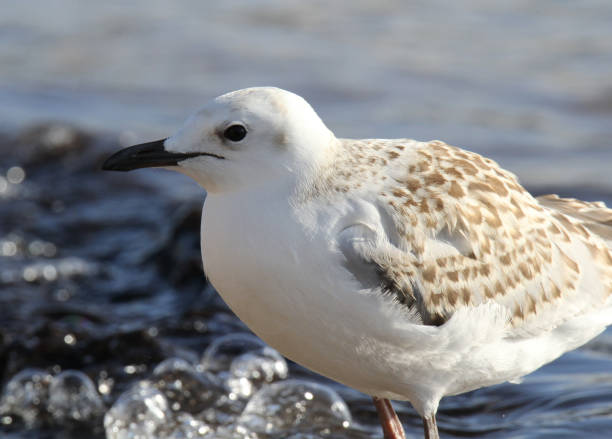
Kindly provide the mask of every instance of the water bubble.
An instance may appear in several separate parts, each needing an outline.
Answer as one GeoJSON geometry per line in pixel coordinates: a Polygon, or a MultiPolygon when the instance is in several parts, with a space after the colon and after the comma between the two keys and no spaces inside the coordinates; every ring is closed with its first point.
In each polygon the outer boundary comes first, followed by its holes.
{"type": "Polygon", "coordinates": [[[53,281],[57,279],[57,274],[58,276],[57,270],[53,265],[49,264],[48,264],[43,267],[42,272],[43,277],[48,281],[53,281]]]}
{"type": "Polygon", "coordinates": [[[71,278],[77,276],[90,274],[94,273],[94,266],[79,258],[73,257],[63,259],[59,260],[59,261],[56,267],[59,274],[63,277],[67,278],[71,278]]]}
{"type": "Polygon", "coordinates": [[[187,413],[180,413],[174,422],[169,425],[166,431],[160,431],[158,436],[170,439],[180,439],[217,438],[212,428],[200,420],[195,419],[193,416],[187,413]]]}
{"type": "Polygon", "coordinates": [[[38,240],[34,240],[28,244],[28,251],[31,255],[36,256],[37,256],[41,255],[44,249],[44,244],[42,241],[38,240]]]}
{"type": "Polygon", "coordinates": [[[104,406],[99,394],[97,392],[94,384],[90,378],[82,372],[73,370],[66,370],[55,377],[52,382],[49,392],[49,411],[57,421],[74,421],[81,422],[91,420],[101,416],[104,411],[104,406]]]}
{"type": "Polygon", "coordinates": [[[14,241],[7,240],[2,242],[0,245],[0,253],[4,256],[6,256],[11,257],[16,255],[18,250],[17,245],[14,241]]]}
{"type": "Polygon", "coordinates": [[[351,422],[350,412],[346,404],[335,391],[324,385],[307,381],[294,379],[274,383],[264,387],[251,398],[237,422],[256,433],[277,434],[293,430],[315,433],[324,429],[336,428],[340,429],[348,427],[351,422]]]}
{"type": "Polygon", "coordinates": [[[110,394],[115,384],[114,378],[110,377],[106,370],[102,370],[99,374],[97,380],[97,386],[98,392],[102,395],[106,396],[110,394]]]}
{"type": "Polygon", "coordinates": [[[104,425],[107,439],[122,439],[135,438],[144,439],[161,437],[156,433],[163,428],[171,418],[171,413],[168,407],[168,402],[163,394],[148,382],[144,381],[138,383],[121,395],[106,414],[104,418],[104,425]]]}
{"type": "Polygon", "coordinates": [[[45,242],[43,248],[42,255],[49,258],[55,256],[57,252],[57,248],[56,247],[53,243],[47,242],[45,242]]]}
{"type": "Polygon", "coordinates": [[[64,336],[64,342],[68,345],[72,346],[76,344],[76,337],[72,334],[69,333],[64,336]]]}
{"type": "Polygon", "coordinates": [[[52,257],[56,255],[57,250],[56,246],[52,243],[39,240],[34,240],[28,244],[27,249],[31,256],[37,256],[52,257]]]}
{"type": "Polygon", "coordinates": [[[49,282],[57,280],[60,273],[55,265],[51,264],[35,263],[24,267],[22,271],[22,276],[25,281],[30,282],[37,282],[43,280],[45,280],[49,282]]]}
{"type": "Polygon", "coordinates": [[[179,370],[181,371],[196,372],[196,370],[194,366],[186,360],[181,358],[175,357],[171,357],[163,361],[156,366],[153,371],[153,375],[160,375],[167,372],[171,372],[179,370]]]}
{"type": "Polygon", "coordinates": [[[250,334],[244,333],[235,333],[220,337],[211,343],[205,351],[201,361],[202,367],[206,370],[215,373],[226,371],[230,368],[231,362],[238,356],[250,351],[256,351],[261,349],[266,346],[264,342],[258,338],[250,334]]]}
{"type": "Polygon", "coordinates": [[[108,395],[110,392],[112,388],[112,382],[105,381],[101,381],[98,385],[98,390],[100,394],[104,395],[108,395]]]}
{"type": "Polygon", "coordinates": [[[66,126],[62,125],[53,125],[48,128],[42,137],[42,141],[46,144],[50,146],[59,146],[74,143],[77,136],[77,132],[71,127],[66,126]]]}
{"type": "Polygon", "coordinates": [[[162,392],[169,402],[173,411],[182,411],[194,414],[214,406],[219,396],[223,393],[223,389],[215,377],[210,373],[197,371],[194,366],[183,359],[177,358],[171,358],[162,362],[155,368],[152,380],[154,386],[162,392]]]}
{"type": "Polygon", "coordinates": [[[260,437],[255,433],[250,431],[245,427],[241,425],[230,425],[226,426],[220,427],[215,431],[214,439],[257,439],[260,437]]]}
{"type": "Polygon", "coordinates": [[[38,269],[34,266],[28,266],[23,269],[23,279],[28,282],[33,282],[37,280],[39,276],[38,269]]]}
{"type": "Polygon", "coordinates": [[[12,184],[18,184],[22,183],[25,178],[25,173],[24,169],[18,166],[14,166],[10,168],[9,169],[6,176],[7,180],[12,184]]]}
{"type": "Polygon", "coordinates": [[[54,294],[55,299],[61,302],[67,301],[71,296],[71,295],[70,291],[64,288],[59,288],[61,289],[56,290],[54,294]]]}
{"type": "Polygon", "coordinates": [[[235,421],[235,420],[242,412],[247,402],[241,399],[230,399],[226,393],[219,393],[215,402],[213,405],[199,413],[198,416],[210,425],[218,426],[227,425],[235,421]]]}
{"type": "Polygon", "coordinates": [[[254,351],[245,353],[235,358],[232,362],[230,368],[229,376],[226,383],[232,394],[242,398],[248,398],[257,390],[265,384],[280,380],[287,378],[288,372],[288,367],[284,358],[275,350],[267,346],[254,351]]]}
{"type": "Polygon", "coordinates": [[[47,411],[47,405],[49,394],[49,388],[52,381],[52,376],[44,370],[28,368],[13,376],[6,385],[0,400],[0,413],[14,414],[20,416],[24,421],[27,426],[34,426],[47,411]]]}
{"type": "Polygon", "coordinates": [[[124,371],[127,375],[132,375],[138,373],[142,373],[146,371],[147,367],[145,364],[129,364],[123,367],[124,371]]]}

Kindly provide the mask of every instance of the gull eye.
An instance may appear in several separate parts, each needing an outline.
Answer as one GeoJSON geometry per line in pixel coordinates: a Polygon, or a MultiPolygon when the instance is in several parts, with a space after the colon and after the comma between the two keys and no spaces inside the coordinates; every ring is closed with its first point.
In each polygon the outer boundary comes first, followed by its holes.
{"type": "Polygon", "coordinates": [[[227,139],[233,142],[238,142],[242,140],[246,136],[247,132],[246,128],[243,125],[237,124],[232,125],[225,129],[223,136],[227,139]]]}

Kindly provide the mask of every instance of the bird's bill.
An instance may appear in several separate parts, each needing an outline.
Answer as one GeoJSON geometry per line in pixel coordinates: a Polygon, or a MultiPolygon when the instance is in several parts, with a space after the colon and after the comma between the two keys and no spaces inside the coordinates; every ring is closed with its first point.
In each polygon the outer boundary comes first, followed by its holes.
{"type": "Polygon", "coordinates": [[[106,160],[102,166],[102,170],[124,171],[128,171],[141,168],[176,166],[181,161],[193,157],[198,154],[188,153],[179,153],[166,151],[164,147],[165,139],[140,144],[123,149],[115,153],[106,160]]]}

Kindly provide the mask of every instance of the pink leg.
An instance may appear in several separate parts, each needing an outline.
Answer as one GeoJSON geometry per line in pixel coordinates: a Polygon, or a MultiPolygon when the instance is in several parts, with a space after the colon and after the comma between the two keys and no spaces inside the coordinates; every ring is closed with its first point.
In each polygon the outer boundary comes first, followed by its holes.
{"type": "Polygon", "coordinates": [[[389,400],[388,399],[373,397],[374,404],[377,410],[379,418],[383,431],[385,439],[406,439],[403,427],[396,414],[389,400]]]}
{"type": "Polygon", "coordinates": [[[439,439],[439,436],[435,415],[430,418],[426,417],[423,418],[425,439],[439,439]]]}

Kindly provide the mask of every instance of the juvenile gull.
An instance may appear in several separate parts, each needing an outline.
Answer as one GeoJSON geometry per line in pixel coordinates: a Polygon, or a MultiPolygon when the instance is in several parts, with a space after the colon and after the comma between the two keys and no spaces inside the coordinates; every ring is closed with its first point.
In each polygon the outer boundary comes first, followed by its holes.
{"type": "Polygon", "coordinates": [[[234,312],[261,338],[295,362],[374,397],[386,438],[405,436],[388,399],[409,400],[424,420],[425,438],[438,438],[435,416],[440,398],[503,382],[516,380],[600,334],[612,321],[612,211],[601,204],[549,196],[534,198],[519,184],[516,177],[489,159],[438,141],[422,142],[409,139],[338,139],[303,98],[278,88],[249,88],[222,95],[195,113],[173,137],[120,150],[106,161],[103,169],[125,171],[145,167],[166,167],[190,176],[208,191],[202,215],[201,246],[206,275],[234,312]]]}

